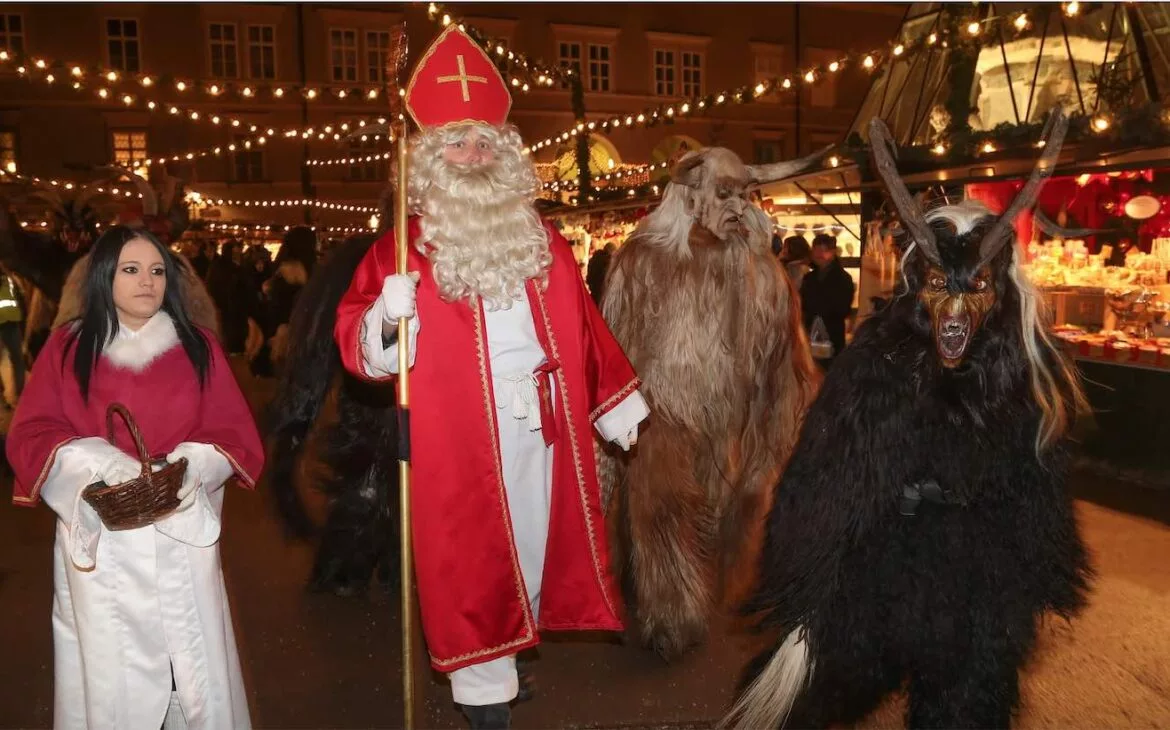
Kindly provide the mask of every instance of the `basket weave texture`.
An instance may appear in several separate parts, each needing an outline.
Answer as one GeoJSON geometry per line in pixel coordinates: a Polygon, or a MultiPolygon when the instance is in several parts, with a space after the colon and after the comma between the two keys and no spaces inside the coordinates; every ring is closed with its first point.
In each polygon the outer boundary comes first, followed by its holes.
{"type": "Polygon", "coordinates": [[[176,495],[182,484],[188,462],[184,457],[171,464],[163,460],[151,460],[136,422],[126,407],[119,403],[111,403],[107,410],[107,432],[110,443],[115,445],[114,416],[119,415],[126,424],[134,441],[142,470],[137,478],[116,485],[107,485],[103,480],[86,486],[81,496],[99,515],[107,529],[116,531],[140,528],[152,524],[173,512],[181,502],[176,495]]]}

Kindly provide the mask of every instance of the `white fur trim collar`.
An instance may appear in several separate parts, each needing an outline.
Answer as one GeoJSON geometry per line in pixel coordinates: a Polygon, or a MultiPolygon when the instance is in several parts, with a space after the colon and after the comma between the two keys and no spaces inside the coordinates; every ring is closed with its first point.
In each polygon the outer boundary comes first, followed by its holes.
{"type": "Polygon", "coordinates": [[[126,327],[119,325],[117,332],[103,350],[103,355],[115,366],[140,372],[161,355],[180,343],[173,321],[167,313],[160,310],[137,331],[133,331],[126,327]]]}

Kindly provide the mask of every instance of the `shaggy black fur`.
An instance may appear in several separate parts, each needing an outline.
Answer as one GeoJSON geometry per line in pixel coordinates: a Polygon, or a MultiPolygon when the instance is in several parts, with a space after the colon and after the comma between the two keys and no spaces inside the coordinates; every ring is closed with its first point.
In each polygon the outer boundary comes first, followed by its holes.
{"type": "Polygon", "coordinates": [[[270,451],[269,478],[278,511],[292,536],[304,539],[318,532],[297,491],[295,477],[298,460],[332,389],[336,390],[337,417],[322,436],[321,460],[330,472],[321,487],[330,497],[330,507],[309,584],[310,589],[350,594],[364,590],[376,569],[387,584],[397,573],[398,514],[395,393],[392,387],[362,382],[344,372],[333,336],[337,307],[373,237],[351,238],[333,251],[327,261],[316,270],[299,297],[289,325],[289,351],[277,394],[269,410],[270,451]]]}
{"type": "MultiPolygon", "coordinates": [[[[907,266],[909,293],[896,298],[861,325],[851,346],[837,359],[806,419],[792,459],[774,493],[757,591],[743,609],[758,618],[760,628],[786,633],[803,626],[813,671],[788,720],[789,727],[821,727],[860,720],[908,679],[910,727],[1007,727],[1018,701],[1017,673],[1033,646],[1038,618],[1049,609],[1067,618],[1084,604],[1090,570],[1064,483],[1068,459],[1063,443],[1036,456],[1034,444],[1041,415],[1030,390],[1028,365],[1021,338],[1020,297],[1009,276],[1010,244],[992,262],[997,300],[960,368],[945,370],[936,353],[929,316],[916,297],[926,274],[922,256],[914,254],[907,266]],[[952,503],[922,502],[913,516],[899,514],[903,486],[934,479],[949,493],[952,503]]],[[[957,281],[967,281],[988,220],[961,239],[943,225],[935,225],[945,270],[957,281]]],[[[751,662],[743,686],[759,675],[776,649],[771,649],[751,662]]]]}

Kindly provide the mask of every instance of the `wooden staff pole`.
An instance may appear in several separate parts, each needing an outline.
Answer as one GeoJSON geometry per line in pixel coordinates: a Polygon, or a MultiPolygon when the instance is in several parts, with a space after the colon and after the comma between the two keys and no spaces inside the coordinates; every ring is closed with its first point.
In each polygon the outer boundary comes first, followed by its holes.
{"type": "MultiPolygon", "coordinates": [[[[401,587],[404,723],[405,730],[414,730],[414,688],[413,571],[411,528],[410,469],[409,366],[410,361],[408,319],[400,318],[398,324],[398,361],[399,463],[401,587]]],[[[407,168],[407,124],[404,119],[399,128],[397,143],[397,193],[395,203],[395,225],[397,264],[397,273],[404,275],[408,273],[407,168]]]]}

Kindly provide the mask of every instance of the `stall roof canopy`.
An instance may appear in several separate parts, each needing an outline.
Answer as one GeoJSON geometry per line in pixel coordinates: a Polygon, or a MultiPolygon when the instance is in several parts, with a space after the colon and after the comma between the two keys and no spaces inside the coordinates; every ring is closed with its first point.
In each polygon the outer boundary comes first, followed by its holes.
{"type": "Polygon", "coordinates": [[[896,40],[915,51],[892,59],[875,79],[850,129],[868,141],[867,125],[873,116],[883,117],[899,145],[925,145],[935,143],[950,124],[948,107],[955,108],[952,86],[969,84],[970,124],[973,131],[989,131],[1002,124],[1017,124],[1042,121],[1050,109],[1060,104],[1069,114],[1108,113],[1110,99],[1124,98],[1127,105],[1157,101],[1170,90],[1170,3],[1081,3],[1082,9],[1073,16],[1062,11],[1066,4],[990,3],[972,4],[912,3],[896,40]],[[974,21],[981,31],[973,55],[971,40],[961,44],[925,41],[935,32],[941,39],[947,30],[964,29],[974,21]]]}

